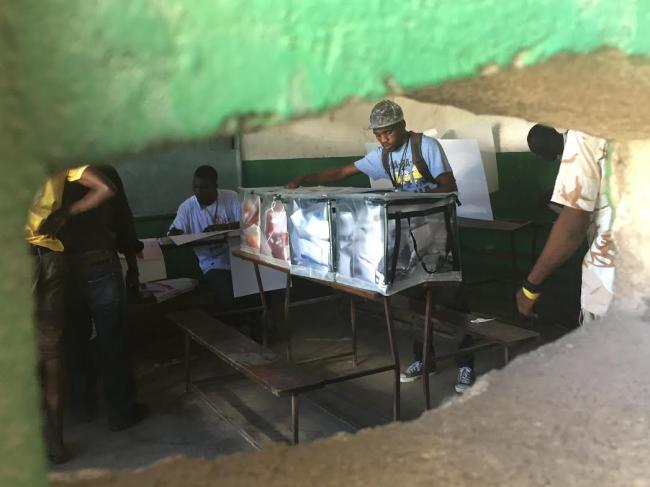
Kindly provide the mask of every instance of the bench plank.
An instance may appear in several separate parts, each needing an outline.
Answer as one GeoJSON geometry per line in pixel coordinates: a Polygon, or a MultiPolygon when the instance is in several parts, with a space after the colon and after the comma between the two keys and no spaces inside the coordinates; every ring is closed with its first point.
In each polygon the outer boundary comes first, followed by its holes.
{"type": "Polygon", "coordinates": [[[318,388],[323,386],[322,378],[307,372],[284,360],[270,350],[260,345],[247,337],[197,308],[183,311],[168,314],[167,317],[186,333],[195,341],[206,348],[229,365],[247,377],[265,388],[277,396],[305,391],[318,388]]]}
{"type": "Polygon", "coordinates": [[[498,231],[507,232],[513,232],[529,226],[532,222],[530,221],[519,221],[519,222],[503,220],[496,220],[490,221],[474,219],[462,217],[458,217],[458,224],[460,228],[480,230],[498,231]]]}
{"type": "MultiPolygon", "coordinates": [[[[432,314],[433,319],[443,324],[451,324],[458,331],[462,331],[489,339],[503,345],[508,346],[527,340],[539,337],[538,332],[502,322],[496,319],[481,323],[470,323],[474,318],[493,318],[479,313],[466,313],[449,309],[433,309],[432,314]]],[[[392,301],[396,311],[396,316],[400,313],[412,316],[410,321],[424,320],[425,304],[422,300],[406,297],[401,297],[392,301]]]]}
{"type": "Polygon", "coordinates": [[[434,310],[432,314],[434,319],[462,327],[464,331],[493,340],[503,345],[511,345],[523,341],[539,337],[539,332],[519,327],[501,322],[495,319],[480,323],[472,323],[472,320],[478,318],[490,318],[488,317],[470,313],[464,313],[448,309],[442,310],[434,310]]]}

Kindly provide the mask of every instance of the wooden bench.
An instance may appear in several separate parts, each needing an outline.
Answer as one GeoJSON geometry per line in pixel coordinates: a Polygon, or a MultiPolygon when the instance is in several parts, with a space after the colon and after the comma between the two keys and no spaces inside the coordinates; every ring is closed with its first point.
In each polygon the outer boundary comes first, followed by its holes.
{"type": "Polygon", "coordinates": [[[272,351],[262,346],[201,310],[190,309],[169,314],[166,316],[181,329],[185,335],[185,354],[186,392],[190,391],[192,386],[189,355],[191,339],[238,371],[276,396],[291,395],[291,426],[294,444],[299,443],[298,394],[323,387],[324,383],[322,378],[317,377],[282,359],[272,351]]]}
{"type": "MultiPolygon", "coordinates": [[[[505,363],[509,362],[509,348],[526,341],[539,338],[540,334],[535,331],[509,324],[492,317],[479,313],[466,313],[446,308],[437,307],[432,310],[432,317],[436,328],[455,334],[465,333],[482,338],[489,342],[485,345],[478,345],[476,349],[483,348],[487,345],[498,345],[503,347],[505,363]]],[[[425,303],[419,299],[397,296],[392,299],[393,313],[395,318],[407,322],[424,321],[425,303]]],[[[436,356],[437,361],[470,351],[466,349],[442,356],[436,356]]]]}
{"type": "Polygon", "coordinates": [[[486,339],[503,347],[505,364],[509,363],[509,347],[533,339],[538,339],[540,335],[538,332],[501,322],[494,318],[485,315],[472,313],[465,313],[449,309],[433,309],[433,319],[443,323],[449,323],[456,327],[459,331],[486,339]]]}

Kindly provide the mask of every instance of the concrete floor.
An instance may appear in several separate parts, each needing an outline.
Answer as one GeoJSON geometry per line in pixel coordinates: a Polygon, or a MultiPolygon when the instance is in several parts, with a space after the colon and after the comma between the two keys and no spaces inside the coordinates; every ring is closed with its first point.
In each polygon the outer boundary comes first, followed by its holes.
{"type": "MultiPolygon", "coordinates": [[[[72,462],[51,468],[51,472],[62,472],[87,468],[122,469],[141,467],[173,455],[208,458],[255,449],[229,422],[242,425],[262,449],[288,437],[289,403],[286,398],[277,398],[244,378],[235,374],[217,359],[195,347],[192,357],[194,380],[217,375],[221,378],[201,385],[205,398],[196,392],[186,395],[184,389],[181,336],[167,330],[154,334],[137,347],[139,397],[152,408],[151,416],[130,430],[116,433],[107,430],[104,418],[84,423],[69,419],[65,434],[76,455],[72,462]],[[215,413],[204,398],[222,408],[227,420],[215,413]]],[[[307,395],[301,402],[301,442],[307,442],[337,434],[388,423],[392,420],[392,372],[388,372],[330,386],[307,395]]],[[[296,309],[294,315],[294,360],[349,350],[348,307],[342,302],[336,305],[326,304],[296,309]]],[[[540,303],[542,319],[533,326],[543,334],[541,342],[526,344],[511,352],[513,356],[555,339],[570,329],[576,319],[575,283],[557,283],[544,302],[540,303]]],[[[511,317],[509,282],[474,287],[469,294],[471,309],[502,317],[509,322],[511,317]]],[[[361,367],[368,357],[389,356],[384,321],[364,314],[358,324],[361,367]]],[[[434,409],[454,395],[453,386],[457,375],[454,361],[440,363],[437,373],[431,377],[431,398],[434,409]]],[[[423,412],[422,381],[402,385],[402,421],[418,418],[423,412]]],[[[403,370],[411,360],[412,339],[418,331],[411,325],[402,323],[397,326],[397,336],[403,370]]],[[[480,375],[503,366],[503,352],[497,348],[476,353],[476,373],[480,375]]],[[[433,338],[440,354],[452,351],[458,340],[437,336],[433,338]]],[[[277,353],[284,353],[283,330],[281,326],[271,346],[277,353]]],[[[351,367],[349,360],[339,360],[314,365],[331,368],[351,367]]],[[[281,309],[280,296],[275,296],[277,312],[281,309]]]]}

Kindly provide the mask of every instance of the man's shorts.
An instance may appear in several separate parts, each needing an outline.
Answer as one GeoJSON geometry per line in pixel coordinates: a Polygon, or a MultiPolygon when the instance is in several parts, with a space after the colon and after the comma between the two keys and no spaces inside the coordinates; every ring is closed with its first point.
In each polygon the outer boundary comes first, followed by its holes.
{"type": "Polygon", "coordinates": [[[34,291],[36,314],[36,333],[39,356],[39,360],[48,360],[62,357],[63,347],[64,313],[64,295],[66,266],[63,253],[51,251],[38,247],[32,247],[31,250],[34,257],[34,291]]]}

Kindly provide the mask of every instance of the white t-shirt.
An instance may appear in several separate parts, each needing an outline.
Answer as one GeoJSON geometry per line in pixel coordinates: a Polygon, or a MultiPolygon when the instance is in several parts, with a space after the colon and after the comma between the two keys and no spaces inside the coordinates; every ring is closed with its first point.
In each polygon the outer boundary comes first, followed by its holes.
{"type": "Polygon", "coordinates": [[[605,166],[607,155],[607,140],[571,130],[567,134],[564,150],[552,198],[553,202],[569,207],[591,212],[591,221],[588,233],[589,250],[583,259],[582,274],[581,304],[583,309],[596,315],[601,316],[605,314],[612,300],[614,289],[616,248],[611,231],[612,223],[612,210],[606,191],[605,166]]]}
{"type": "MultiPolygon", "coordinates": [[[[208,206],[202,206],[194,195],[180,204],[175,218],[170,227],[181,230],[185,233],[201,233],[207,227],[214,224],[238,223],[240,219],[240,205],[237,193],[230,190],[218,190],[218,198],[216,202],[208,206]]],[[[228,244],[223,244],[212,244],[194,248],[194,251],[198,259],[201,270],[204,274],[213,269],[230,270],[228,244]]]]}

